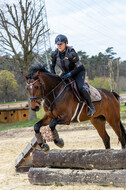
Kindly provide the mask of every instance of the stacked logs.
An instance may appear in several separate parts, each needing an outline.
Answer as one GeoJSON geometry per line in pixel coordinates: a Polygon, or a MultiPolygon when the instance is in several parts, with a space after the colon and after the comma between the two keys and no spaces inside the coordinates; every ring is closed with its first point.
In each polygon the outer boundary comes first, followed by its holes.
{"type": "Polygon", "coordinates": [[[35,167],[30,168],[28,175],[28,176],[30,183],[35,184],[53,184],[55,183],[64,185],[65,184],[85,184],[90,183],[102,185],[111,185],[121,187],[126,187],[126,149],[124,150],[92,150],[88,151],[82,150],[51,150],[49,154],[46,154],[39,150],[37,150],[33,151],[32,156],[33,166],[35,167]]]}

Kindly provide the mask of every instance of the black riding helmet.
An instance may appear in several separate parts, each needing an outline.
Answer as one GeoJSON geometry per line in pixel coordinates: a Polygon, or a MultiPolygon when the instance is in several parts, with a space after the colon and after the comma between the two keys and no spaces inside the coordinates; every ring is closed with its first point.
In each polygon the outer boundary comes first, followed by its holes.
{"type": "Polygon", "coordinates": [[[55,44],[68,43],[68,40],[66,36],[61,34],[59,34],[55,39],[55,44]]]}

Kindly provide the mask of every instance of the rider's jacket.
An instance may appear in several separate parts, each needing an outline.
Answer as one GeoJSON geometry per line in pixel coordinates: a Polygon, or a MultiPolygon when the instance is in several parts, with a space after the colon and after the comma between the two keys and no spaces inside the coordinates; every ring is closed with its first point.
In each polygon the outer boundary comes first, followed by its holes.
{"type": "Polygon", "coordinates": [[[73,48],[68,46],[66,47],[66,51],[62,53],[63,52],[60,52],[57,48],[53,53],[52,51],[51,58],[50,69],[52,73],[56,74],[55,69],[56,63],[59,66],[64,74],[69,73],[70,73],[71,76],[75,76],[77,74],[81,71],[84,71],[85,70],[84,66],[80,63],[79,58],[77,54],[73,48]]]}

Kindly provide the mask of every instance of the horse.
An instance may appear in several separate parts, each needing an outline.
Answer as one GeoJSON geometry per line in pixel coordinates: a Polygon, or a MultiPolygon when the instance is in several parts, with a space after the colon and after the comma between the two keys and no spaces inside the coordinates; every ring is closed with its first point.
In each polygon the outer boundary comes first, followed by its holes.
{"type": "MultiPolygon", "coordinates": [[[[49,151],[49,147],[43,138],[42,134],[40,132],[40,128],[44,126],[49,125],[52,133],[53,139],[55,144],[61,148],[64,146],[64,142],[62,138],[60,138],[56,129],[57,124],[61,125],[65,124],[66,125],[70,125],[73,116],[76,110],[77,104],[78,106],[78,101],[74,94],[69,81],[67,82],[57,75],[50,73],[44,66],[40,65],[35,65],[30,68],[30,74],[23,74],[27,80],[27,89],[30,95],[30,101],[31,99],[30,105],[32,110],[37,111],[41,108],[41,102],[43,99],[43,106],[45,114],[41,120],[34,125],[34,129],[36,138],[37,138],[37,142],[43,151],[46,153],[49,151]]],[[[91,122],[96,129],[102,140],[106,149],[110,149],[110,138],[105,128],[106,120],[117,135],[122,147],[122,149],[126,149],[126,132],[124,127],[120,119],[120,109],[119,96],[117,93],[108,91],[105,89],[99,88],[98,90],[101,96],[101,101],[93,102],[96,111],[94,115],[89,116],[87,115],[88,107],[86,103],[84,107],[83,106],[79,116],[80,122],[88,120],[91,122]]]]}

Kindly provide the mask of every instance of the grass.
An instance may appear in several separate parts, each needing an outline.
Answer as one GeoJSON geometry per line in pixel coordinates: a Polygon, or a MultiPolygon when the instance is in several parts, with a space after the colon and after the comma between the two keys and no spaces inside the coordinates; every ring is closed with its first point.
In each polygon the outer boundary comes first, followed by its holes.
{"type": "Polygon", "coordinates": [[[126,107],[124,103],[121,103],[120,106],[120,111],[126,111],[126,107]]]}
{"type": "Polygon", "coordinates": [[[14,128],[19,128],[30,127],[34,125],[38,120],[36,118],[35,120],[31,120],[31,121],[28,120],[20,121],[13,123],[1,123],[0,126],[0,131],[6,130],[14,128]]]}
{"type": "Polygon", "coordinates": [[[122,120],[126,119],[126,112],[121,112],[121,120],[122,120]]]}
{"type": "Polygon", "coordinates": [[[126,94],[126,91],[121,91],[120,94],[126,94]]]}
{"type": "Polygon", "coordinates": [[[58,187],[60,187],[64,185],[58,182],[55,182],[55,186],[58,187]]]}
{"type": "Polygon", "coordinates": [[[27,102],[27,100],[25,101],[15,101],[17,102],[13,101],[15,102],[10,102],[4,103],[0,102],[0,105],[6,104],[4,105],[8,104],[6,105],[10,104],[19,103],[27,102]]]}

